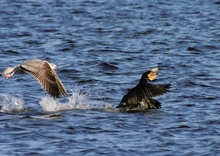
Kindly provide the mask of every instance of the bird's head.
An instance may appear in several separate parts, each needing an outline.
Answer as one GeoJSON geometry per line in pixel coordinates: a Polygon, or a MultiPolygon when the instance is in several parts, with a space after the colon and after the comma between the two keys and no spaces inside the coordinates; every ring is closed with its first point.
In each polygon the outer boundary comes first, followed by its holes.
{"type": "Polygon", "coordinates": [[[58,69],[56,65],[52,63],[49,63],[49,64],[51,68],[51,69],[56,70],[58,69]]]}
{"type": "Polygon", "coordinates": [[[157,68],[152,68],[152,69],[144,73],[141,78],[141,81],[145,82],[150,81],[151,81],[155,80],[158,75],[159,67],[155,67],[157,68]]]}

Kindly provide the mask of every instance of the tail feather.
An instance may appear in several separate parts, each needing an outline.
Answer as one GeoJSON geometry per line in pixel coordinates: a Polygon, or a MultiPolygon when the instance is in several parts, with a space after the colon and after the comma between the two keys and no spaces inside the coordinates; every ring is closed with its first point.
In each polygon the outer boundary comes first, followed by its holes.
{"type": "Polygon", "coordinates": [[[141,109],[157,109],[161,108],[161,103],[156,100],[149,98],[151,99],[144,99],[141,103],[140,101],[140,105],[141,109]]]}
{"type": "Polygon", "coordinates": [[[126,103],[121,103],[115,108],[119,108],[120,110],[120,111],[124,112],[139,111],[144,111],[148,109],[157,109],[161,108],[161,103],[156,100],[149,98],[151,99],[145,99],[140,102],[141,103],[136,104],[132,104],[130,105],[126,103]]]}

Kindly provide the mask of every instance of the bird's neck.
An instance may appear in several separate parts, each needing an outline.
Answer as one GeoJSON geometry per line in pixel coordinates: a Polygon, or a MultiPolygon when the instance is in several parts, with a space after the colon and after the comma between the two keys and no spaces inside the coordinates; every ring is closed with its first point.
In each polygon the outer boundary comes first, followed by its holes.
{"type": "Polygon", "coordinates": [[[149,81],[145,79],[141,79],[139,82],[139,84],[145,84],[149,81]]]}

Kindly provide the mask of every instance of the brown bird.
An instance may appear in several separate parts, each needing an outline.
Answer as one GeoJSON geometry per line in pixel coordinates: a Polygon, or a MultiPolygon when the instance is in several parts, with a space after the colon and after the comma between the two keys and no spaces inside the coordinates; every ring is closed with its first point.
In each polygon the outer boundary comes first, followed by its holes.
{"type": "Polygon", "coordinates": [[[120,104],[116,107],[120,109],[120,111],[137,111],[149,109],[156,109],[161,108],[161,103],[156,100],[152,99],[152,97],[160,95],[165,93],[168,92],[171,85],[169,84],[151,84],[147,82],[152,81],[158,76],[159,67],[155,68],[154,68],[149,71],[145,72],[142,76],[138,84],[138,85],[131,89],[129,91],[122,99],[120,103],[120,104]]]}
{"type": "Polygon", "coordinates": [[[33,59],[35,60],[29,60],[22,63],[14,67],[10,67],[6,68],[2,74],[6,79],[8,79],[12,78],[14,74],[18,71],[23,71],[29,74],[34,77],[49,94],[55,98],[59,98],[59,97],[67,95],[67,92],[61,81],[55,71],[57,69],[55,64],[50,63],[46,61],[44,61],[37,59],[33,59]]]}

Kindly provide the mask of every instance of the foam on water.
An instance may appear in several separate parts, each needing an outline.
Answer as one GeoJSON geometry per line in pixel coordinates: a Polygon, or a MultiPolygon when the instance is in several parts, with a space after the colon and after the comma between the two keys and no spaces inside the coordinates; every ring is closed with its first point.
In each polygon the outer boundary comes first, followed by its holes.
{"type": "Polygon", "coordinates": [[[40,106],[42,107],[43,111],[50,112],[54,112],[64,110],[81,109],[81,110],[98,109],[109,109],[114,108],[109,104],[94,104],[86,98],[88,94],[81,94],[80,91],[75,91],[77,92],[72,92],[72,95],[69,97],[67,97],[67,102],[63,102],[58,99],[55,99],[48,96],[42,98],[41,101],[39,101],[40,106]]]}
{"type": "Polygon", "coordinates": [[[0,96],[2,100],[1,104],[1,108],[0,110],[1,112],[10,113],[16,113],[23,112],[24,110],[24,106],[23,108],[24,102],[24,101],[22,97],[17,97],[7,94],[0,94],[0,96]]]}
{"type": "MultiPolygon", "coordinates": [[[[110,104],[106,104],[100,103],[97,101],[92,101],[87,99],[87,98],[89,94],[81,94],[80,91],[72,92],[72,93],[73,94],[65,99],[55,99],[51,97],[47,96],[42,98],[39,102],[40,106],[41,106],[43,111],[48,112],[55,112],[63,110],[71,110],[75,109],[86,110],[99,110],[110,111],[114,111],[114,106],[113,106],[110,104]]],[[[0,105],[1,107],[0,112],[9,113],[21,113],[25,111],[24,104],[25,103],[22,97],[19,97],[13,96],[9,94],[0,94],[0,98],[2,99],[0,105]]]]}

